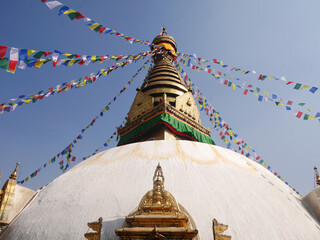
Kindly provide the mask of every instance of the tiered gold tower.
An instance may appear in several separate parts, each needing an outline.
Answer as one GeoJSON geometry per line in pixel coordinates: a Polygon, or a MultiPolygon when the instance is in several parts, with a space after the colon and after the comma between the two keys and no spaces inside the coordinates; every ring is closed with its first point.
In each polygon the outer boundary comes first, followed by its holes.
{"type": "Polygon", "coordinates": [[[140,141],[178,139],[183,140],[190,140],[204,142],[214,144],[213,140],[210,137],[210,130],[202,126],[198,109],[191,93],[187,88],[183,80],[173,64],[176,56],[177,46],[175,41],[172,36],[167,35],[165,28],[163,28],[161,34],[154,38],[150,49],[157,52],[153,55],[154,66],[146,77],[141,87],[137,88],[137,93],[128,115],[127,123],[123,128],[118,130],[120,137],[119,145],[140,141]]]}

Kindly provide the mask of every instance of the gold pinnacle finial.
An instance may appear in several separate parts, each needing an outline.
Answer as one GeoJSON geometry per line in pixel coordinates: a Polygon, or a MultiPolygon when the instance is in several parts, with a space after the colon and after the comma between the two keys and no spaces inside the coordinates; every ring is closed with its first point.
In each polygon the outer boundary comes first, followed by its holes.
{"type": "Polygon", "coordinates": [[[161,31],[160,35],[167,35],[166,29],[163,25],[162,29],[162,33],[161,31]]]}
{"type": "Polygon", "coordinates": [[[317,168],[318,167],[314,166],[315,176],[317,186],[318,185],[320,185],[320,178],[319,174],[317,170],[317,168]]]}
{"type": "Polygon", "coordinates": [[[164,178],[161,166],[160,167],[160,163],[158,163],[158,165],[155,171],[153,179],[153,194],[154,202],[158,204],[161,204],[162,198],[163,200],[164,186],[164,178]]]}
{"type": "Polygon", "coordinates": [[[10,176],[9,179],[16,180],[17,176],[17,169],[20,163],[19,160],[16,164],[16,166],[13,172],[10,176]]]}

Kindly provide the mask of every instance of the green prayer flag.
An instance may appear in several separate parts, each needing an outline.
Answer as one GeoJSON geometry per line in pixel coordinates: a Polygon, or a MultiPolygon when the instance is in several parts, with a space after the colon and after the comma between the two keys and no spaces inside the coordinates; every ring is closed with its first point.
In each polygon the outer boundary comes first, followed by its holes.
{"type": "Polygon", "coordinates": [[[228,82],[228,86],[229,88],[232,84],[232,82],[228,82]]]}
{"type": "Polygon", "coordinates": [[[35,53],[33,57],[37,59],[40,59],[44,53],[43,51],[40,51],[36,53],[36,55],[35,53]]]}
{"type": "Polygon", "coordinates": [[[262,80],[266,79],[267,76],[263,75],[260,80],[262,80]]]}
{"type": "Polygon", "coordinates": [[[5,69],[7,69],[8,63],[8,58],[3,58],[5,59],[0,59],[0,68],[5,69]]]}
{"type": "Polygon", "coordinates": [[[60,169],[63,170],[64,166],[62,165],[61,164],[60,169]]]}
{"type": "Polygon", "coordinates": [[[299,90],[302,85],[303,84],[297,83],[294,88],[294,89],[299,90]]]}
{"type": "Polygon", "coordinates": [[[303,119],[306,120],[310,119],[308,117],[310,116],[307,114],[305,114],[303,119]]]}
{"type": "Polygon", "coordinates": [[[256,88],[257,92],[260,92],[260,88],[256,88]]]}
{"type": "Polygon", "coordinates": [[[79,16],[80,16],[80,13],[78,12],[73,12],[69,14],[68,13],[68,17],[71,19],[69,20],[73,20],[79,16]]]}
{"type": "Polygon", "coordinates": [[[306,104],[304,103],[300,103],[297,105],[303,106],[306,104]]]}
{"type": "Polygon", "coordinates": [[[100,25],[98,26],[92,30],[94,30],[94,31],[98,32],[98,30],[104,25],[100,25]]]}

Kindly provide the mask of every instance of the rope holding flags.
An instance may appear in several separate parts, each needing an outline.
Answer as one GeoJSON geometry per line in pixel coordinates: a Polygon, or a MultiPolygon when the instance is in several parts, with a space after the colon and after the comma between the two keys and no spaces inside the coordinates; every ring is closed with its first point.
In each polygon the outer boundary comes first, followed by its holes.
{"type": "Polygon", "coordinates": [[[36,68],[41,68],[45,64],[52,61],[53,67],[62,65],[66,66],[72,66],[76,64],[83,66],[87,66],[91,63],[95,63],[97,62],[102,63],[106,60],[112,60],[117,61],[125,59],[126,60],[134,60],[138,57],[140,53],[136,55],[132,54],[123,56],[124,55],[115,56],[103,55],[105,56],[88,55],[76,54],[62,53],[61,51],[55,50],[51,52],[40,51],[27,49],[21,49],[13,47],[10,48],[10,51],[7,51],[8,46],[0,46],[0,67],[10,73],[14,74],[17,68],[24,70],[28,67],[29,68],[35,67],[36,68]],[[11,52],[10,53],[10,56],[6,57],[5,58],[6,52],[11,52]],[[65,56],[67,58],[61,58],[61,56],[65,56]],[[19,56],[17,61],[17,55],[19,56]],[[17,54],[11,54],[12,53],[17,53],[17,54]]]}
{"type": "Polygon", "coordinates": [[[210,122],[214,125],[214,129],[220,133],[218,135],[227,147],[227,148],[239,153],[253,160],[263,166],[267,169],[287,185],[295,192],[298,194],[300,194],[296,189],[290,186],[287,181],[284,180],[278,173],[273,171],[271,167],[258,155],[253,148],[246,143],[243,139],[239,138],[239,135],[224,121],[220,115],[212,106],[207,100],[201,92],[197,89],[188,76],[183,70],[179,70],[179,66],[175,63],[178,71],[180,71],[182,76],[185,81],[186,85],[192,90],[192,93],[196,100],[198,101],[200,110],[202,111],[204,110],[209,118],[210,122]],[[236,144],[238,150],[235,148],[231,148],[232,144],[236,144]],[[253,152],[250,155],[249,151],[253,152]],[[230,141],[226,138],[229,137],[230,141]],[[188,82],[185,80],[189,80],[188,82]]]}
{"type": "MultiPolygon", "coordinates": [[[[120,97],[123,92],[128,88],[128,85],[131,85],[135,78],[140,72],[143,69],[145,69],[145,67],[150,61],[150,59],[143,64],[141,68],[139,68],[135,74],[119,92],[102,110],[87,126],[82,129],[80,134],[64,149],[43,165],[43,168],[46,168],[46,166],[52,164],[57,161],[60,157],[62,157],[66,156],[67,158],[67,162],[70,163],[70,158],[72,162],[76,160],[76,158],[71,156],[74,146],[80,140],[83,138],[83,134],[92,126],[94,126],[95,122],[100,118],[104,116],[104,113],[110,110],[110,105],[114,102],[116,101],[117,97],[120,97]]],[[[41,171],[42,167],[38,168],[38,169],[22,180],[17,183],[22,184],[26,182],[31,178],[35,177],[41,171]]],[[[64,160],[62,159],[59,163],[61,170],[65,169],[64,168],[63,165],[64,164],[64,160]]],[[[107,147],[110,141],[113,137],[113,136],[106,141],[103,146],[107,147]]],[[[122,125],[119,126],[122,127],[122,125]]]]}
{"type": "MultiPolygon", "coordinates": [[[[305,113],[299,110],[291,108],[294,102],[294,101],[290,100],[286,101],[287,105],[282,102],[283,100],[280,96],[280,98],[275,94],[271,94],[267,91],[262,90],[258,87],[254,88],[254,86],[250,84],[249,83],[246,87],[246,82],[242,83],[242,86],[238,84],[236,84],[229,80],[223,79],[221,76],[221,72],[218,72],[218,74],[212,74],[208,65],[206,68],[204,68],[193,65],[189,62],[188,62],[187,66],[193,69],[194,70],[203,70],[207,72],[213,76],[216,80],[220,80],[220,84],[223,84],[224,86],[231,87],[233,90],[238,89],[244,89],[244,90],[243,94],[247,96],[248,92],[253,93],[254,96],[258,98],[256,99],[261,102],[274,102],[276,107],[285,107],[284,109],[288,111],[292,111],[297,118],[305,120],[313,119],[317,119],[317,117],[320,123],[320,112],[317,112],[314,117],[310,114],[309,113],[313,110],[309,108],[307,108],[307,113],[305,113]],[[269,95],[272,95],[272,98],[269,97],[269,95]],[[263,94],[267,96],[268,97],[264,97],[263,94]]],[[[299,106],[305,106],[306,103],[298,103],[299,106]]],[[[185,66],[187,61],[181,61],[182,59],[181,57],[180,60],[185,66]]],[[[181,71],[181,66],[177,65],[179,71],[180,69],[181,71]]]]}
{"type": "Polygon", "coordinates": [[[69,90],[79,88],[92,83],[96,81],[99,77],[107,75],[113,71],[121,67],[122,68],[132,63],[151,55],[152,52],[142,53],[137,55],[137,57],[133,60],[128,60],[125,62],[119,62],[112,66],[105,69],[102,69],[95,74],[91,73],[90,77],[86,75],[84,79],[79,78],[79,81],[72,80],[68,83],[66,82],[56,86],[56,88],[51,87],[46,91],[42,90],[35,94],[30,94],[29,96],[21,95],[17,98],[8,100],[8,103],[4,103],[0,104],[0,115],[4,112],[13,112],[17,106],[22,106],[23,104],[27,104],[31,102],[34,103],[39,99],[41,100],[47,97],[54,95],[55,93],[59,93],[69,91],[69,90]]]}
{"type": "MultiPolygon", "coordinates": [[[[314,94],[319,88],[320,87],[306,85],[306,84],[294,82],[295,81],[287,81],[285,77],[281,77],[269,76],[262,74],[257,74],[256,71],[252,70],[253,71],[248,70],[244,70],[239,68],[233,67],[229,67],[228,65],[224,64],[222,60],[221,61],[217,61],[217,59],[213,59],[212,62],[219,65],[223,68],[230,72],[233,71],[239,71],[244,74],[249,74],[249,73],[253,74],[258,75],[258,76],[257,80],[264,81],[265,79],[269,79],[270,81],[274,80],[279,81],[279,80],[283,81],[286,85],[294,86],[293,89],[296,90],[303,90],[308,89],[309,91],[310,92],[314,94]]],[[[195,55],[191,55],[180,53],[179,54],[180,56],[191,61],[191,58],[195,61],[201,66],[204,63],[210,63],[211,61],[200,58],[199,58],[194,54],[195,55]]],[[[190,63],[188,60],[188,66],[190,63]]]]}
{"type": "Polygon", "coordinates": [[[78,20],[83,19],[84,23],[88,26],[89,26],[89,29],[101,34],[108,34],[117,36],[123,39],[124,39],[131,44],[134,43],[141,43],[139,44],[150,46],[150,42],[148,41],[144,41],[130,37],[117,31],[104,26],[94,21],[87,17],[86,17],[81,13],[72,9],[58,1],[53,1],[41,0],[42,2],[46,4],[49,9],[51,10],[59,6],[61,6],[59,10],[58,16],[59,15],[68,15],[68,16],[71,21],[74,20],[78,20]]]}

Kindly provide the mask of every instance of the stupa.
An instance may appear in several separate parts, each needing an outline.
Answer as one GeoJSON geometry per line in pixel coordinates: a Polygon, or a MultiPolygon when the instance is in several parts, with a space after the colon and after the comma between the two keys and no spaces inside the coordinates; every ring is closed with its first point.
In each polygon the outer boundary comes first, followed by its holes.
{"type": "Polygon", "coordinates": [[[320,240],[320,212],[319,187],[303,198],[296,193],[265,168],[252,160],[230,150],[216,146],[210,136],[210,130],[202,126],[198,109],[192,95],[173,64],[177,50],[177,42],[162,29],[161,34],[154,39],[151,48],[157,52],[153,57],[154,65],[137,92],[129,113],[126,125],[118,131],[120,139],[117,147],[101,152],[80,163],[41,189],[34,191],[18,185],[13,174],[1,191],[0,209],[1,213],[1,239],[106,239],[163,239],[194,239],[209,240],[213,239],[268,240],[320,240]]]}

